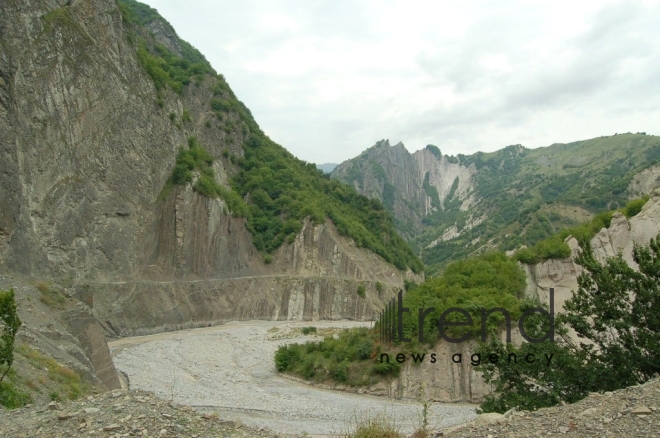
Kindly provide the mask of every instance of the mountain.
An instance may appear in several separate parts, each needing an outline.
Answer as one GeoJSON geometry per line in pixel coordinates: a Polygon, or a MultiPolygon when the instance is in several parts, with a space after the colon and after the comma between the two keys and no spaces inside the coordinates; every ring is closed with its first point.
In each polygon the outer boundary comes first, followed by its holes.
{"type": "Polygon", "coordinates": [[[195,48],[178,37],[173,27],[152,8],[132,0],[35,0],[30,2],[0,1],[0,289],[15,287],[20,317],[30,323],[21,328],[22,341],[35,343],[58,362],[96,377],[107,374],[104,385],[111,389],[119,384],[103,335],[119,336],[217,324],[232,319],[302,320],[335,319],[370,320],[407,280],[423,281],[423,264],[396,231],[391,217],[380,201],[366,198],[339,180],[334,180],[269,139],[224,79],[195,48]],[[71,342],[62,350],[61,338],[71,342]]]}
{"type": "Polygon", "coordinates": [[[380,141],[357,157],[342,163],[331,173],[332,177],[350,184],[363,195],[381,200],[387,209],[394,215],[396,227],[430,268],[428,272],[436,272],[450,261],[490,249],[509,250],[525,245],[531,245],[550,236],[560,229],[575,225],[591,218],[598,212],[622,207],[630,198],[648,193],[659,184],[660,138],[639,133],[616,135],[533,149],[515,145],[490,153],[451,156],[443,155],[438,147],[431,145],[410,154],[402,143],[391,146],[387,140],[380,141]]]}
{"type": "Polygon", "coordinates": [[[336,163],[326,163],[322,164],[317,164],[316,167],[321,170],[325,173],[331,173],[338,164],[336,163]]]}

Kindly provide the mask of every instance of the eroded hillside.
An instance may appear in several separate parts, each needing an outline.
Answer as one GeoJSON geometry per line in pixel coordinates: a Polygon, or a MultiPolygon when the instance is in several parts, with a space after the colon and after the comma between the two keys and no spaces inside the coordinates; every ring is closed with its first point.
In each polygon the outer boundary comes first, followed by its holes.
{"type": "Polygon", "coordinates": [[[395,217],[397,228],[409,241],[433,273],[451,261],[488,249],[510,250],[523,245],[531,245],[552,235],[559,230],[585,221],[598,212],[623,206],[630,198],[647,194],[658,185],[657,169],[651,169],[660,160],[660,138],[639,133],[617,135],[529,150],[521,145],[510,146],[495,152],[453,156],[443,155],[438,147],[430,146],[410,154],[401,143],[392,146],[386,141],[381,141],[358,156],[341,164],[332,172],[332,176],[349,183],[364,195],[380,199],[395,217]]]}

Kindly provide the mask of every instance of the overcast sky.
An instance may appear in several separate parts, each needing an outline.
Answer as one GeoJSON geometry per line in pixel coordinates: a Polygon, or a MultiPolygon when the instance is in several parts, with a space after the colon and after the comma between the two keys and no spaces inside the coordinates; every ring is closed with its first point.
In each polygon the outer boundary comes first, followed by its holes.
{"type": "Polygon", "coordinates": [[[339,162],[353,157],[383,138],[394,144],[401,140],[411,152],[433,143],[446,154],[492,151],[518,142],[530,148],[624,132],[660,133],[660,1],[514,1],[282,0],[197,0],[189,3],[178,0],[146,0],[172,24],[180,36],[198,48],[218,72],[223,74],[239,99],[247,105],[266,134],[300,158],[316,163],[339,162]]]}

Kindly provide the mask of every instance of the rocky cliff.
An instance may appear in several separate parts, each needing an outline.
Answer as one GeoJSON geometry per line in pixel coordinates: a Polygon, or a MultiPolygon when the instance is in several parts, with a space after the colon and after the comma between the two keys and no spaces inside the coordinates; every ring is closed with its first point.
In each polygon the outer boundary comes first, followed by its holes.
{"type": "MultiPolygon", "coordinates": [[[[638,214],[629,220],[621,213],[616,213],[613,217],[609,228],[603,228],[597,235],[593,237],[590,243],[596,257],[601,263],[610,257],[620,254],[633,268],[635,265],[632,255],[634,245],[647,245],[651,238],[655,238],[660,232],[660,189],[654,189],[649,200],[638,214]]],[[[578,288],[577,278],[581,272],[581,267],[575,263],[572,258],[549,260],[533,265],[522,265],[527,275],[527,287],[526,294],[531,297],[538,298],[543,302],[548,302],[549,288],[555,288],[555,311],[560,312],[563,308],[563,303],[572,296],[572,292],[578,288]]],[[[570,237],[566,239],[573,252],[574,257],[579,250],[579,245],[574,238],[570,237]]]]}
{"type": "Polygon", "coordinates": [[[391,146],[388,141],[381,141],[358,156],[341,164],[332,172],[332,176],[351,184],[362,194],[380,199],[397,220],[397,229],[421,255],[431,274],[439,271],[449,262],[491,249],[508,250],[525,245],[532,245],[562,229],[579,224],[601,211],[622,207],[629,199],[645,195],[660,184],[657,162],[660,158],[660,138],[641,134],[625,134],[533,149],[515,145],[490,153],[450,156],[442,154],[439,148],[430,145],[411,154],[401,143],[391,146]]]}
{"type": "MultiPolygon", "coordinates": [[[[430,399],[446,402],[465,401],[479,403],[492,389],[482,381],[481,373],[474,371],[469,359],[476,346],[474,341],[457,344],[440,342],[428,352],[437,353],[438,363],[430,364],[427,359],[423,364],[415,364],[408,360],[403,364],[400,377],[388,383],[381,384],[371,389],[374,393],[399,397],[417,399],[422,394],[430,399]],[[463,357],[463,364],[456,364],[451,361],[451,356],[459,352],[463,357]]],[[[638,214],[628,220],[622,213],[615,213],[609,228],[603,228],[590,242],[596,257],[602,264],[607,258],[620,254],[631,266],[636,267],[631,255],[634,245],[646,245],[660,233],[660,188],[653,191],[649,200],[638,214]]],[[[552,259],[533,265],[522,265],[527,277],[526,295],[549,304],[549,288],[554,288],[555,313],[563,312],[563,305],[578,288],[577,278],[583,270],[572,260],[579,250],[578,242],[572,236],[566,240],[574,253],[570,258],[560,259],[552,259]]],[[[512,328],[512,341],[517,344],[523,341],[518,329],[512,328]]]]}
{"type": "MultiPolygon", "coordinates": [[[[34,345],[49,345],[44,351],[77,369],[99,385],[114,389],[120,384],[104,338],[220,323],[234,319],[369,319],[400,289],[405,278],[421,281],[424,276],[405,272],[346,236],[349,229],[368,229],[351,212],[372,207],[370,200],[353,198],[354,203],[344,209],[352,221],[339,232],[331,220],[299,220],[293,229],[300,230],[268,256],[254,245],[255,224],[249,224],[248,214],[237,215],[223,196],[206,196],[193,184],[201,176],[197,170],[191,182],[171,183],[180,150],[192,148],[191,137],[209,153],[213,183],[248,206],[251,193],[237,195],[229,180],[241,172],[245,145],[254,134],[263,135],[245,107],[199,52],[177,37],[175,30],[152,9],[128,0],[35,0],[0,2],[0,270],[9,280],[2,287],[25,283],[25,294],[19,294],[19,307],[25,316],[31,312],[29,292],[39,297],[33,282],[39,280],[62,286],[81,301],[63,313],[43,306],[44,321],[28,318],[20,333],[23,340],[34,345]],[[71,350],[62,356],[55,347],[58,343],[71,350]],[[358,285],[365,285],[366,295],[357,295],[358,285]]],[[[307,168],[286,151],[280,152],[288,171],[307,168]]],[[[366,212],[363,217],[390,220],[376,210],[366,212]]],[[[321,181],[321,174],[308,177],[321,181]]]]}
{"type": "Polygon", "coordinates": [[[331,172],[332,176],[350,183],[361,193],[370,197],[381,199],[399,222],[399,230],[409,238],[415,237],[424,227],[423,219],[434,212],[444,211],[449,201],[456,200],[459,208],[465,210],[473,200],[473,192],[475,167],[460,164],[456,158],[442,155],[438,149],[430,146],[410,154],[401,142],[391,146],[388,140],[382,140],[355,158],[339,165],[331,172]]]}

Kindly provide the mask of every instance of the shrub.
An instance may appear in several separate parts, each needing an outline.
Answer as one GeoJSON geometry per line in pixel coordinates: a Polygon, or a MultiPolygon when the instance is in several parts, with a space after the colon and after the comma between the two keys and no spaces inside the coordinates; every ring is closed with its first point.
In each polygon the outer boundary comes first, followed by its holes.
{"type": "Polygon", "coordinates": [[[353,425],[349,426],[349,430],[341,438],[403,438],[405,435],[401,433],[398,427],[393,421],[393,420],[384,415],[380,415],[375,417],[361,420],[356,417],[353,425]]]}
{"type": "Polygon", "coordinates": [[[19,328],[22,324],[18,316],[13,288],[6,291],[0,290],[0,374],[0,384],[10,371],[14,358],[14,343],[16,334],[19,328]]]}
{"type": "Polygon", "coordinates": [[[361,284],[362,285],[358,285],[357,289],[357,293],[359,297],[365,298],[366,296],[366,291],[365,286],[361,284]]]}
{"type": "Polygon", "coordinates": [[[27,392],[21,391],[16,388],[15,385],[10,382],[0,382],[0,405],[8,409],[13,409],[22,407],[29,403],[32,403],[32,396],[27,392]]]}
{"type": "Polygon", "coordinates": [[[631,201],[622,209],[620,210],[624,213],[627,218],[630,218],[638,214],[649,198],[649,196],[645,196],[645,197],[637,199],[631,201]]]}
{"type": "Polygon", "coordinates": [[[317,332],[317,328],[313,326],[302,327],[301,331],[303,335],[307,335],[312,333],[316,333],[317,332]]]}
{"type": "Polygon", "coordinates": [[[277,371],[281,372],[288,371],[293,367],[293,365],[299,362],[301,356],[300,353],[300,346],[296,344],[291,345],[287,345],[279,347],[275,354],[275,362],[277,371]]]}

